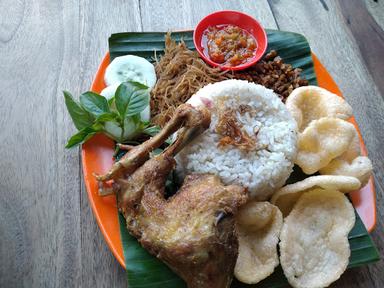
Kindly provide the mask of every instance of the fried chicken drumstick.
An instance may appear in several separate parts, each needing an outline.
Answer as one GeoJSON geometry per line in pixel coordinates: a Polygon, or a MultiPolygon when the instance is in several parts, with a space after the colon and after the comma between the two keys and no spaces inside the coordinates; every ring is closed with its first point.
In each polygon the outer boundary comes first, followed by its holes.
{"type": "Polygon", "coordinates": [[[194,174],[186,177],[182,186],[176,194],[166,200],[164,194],[166,178],[175,166],[174,156],[183,148],[188,141],[208,128],[210,123],[210,112],[204,108],[198,109],[186,104],[178,107],[173,117],[159,134],[138,146],[132,147],[124,147],[130,150],[120,161],[116,163],[107,174],[97,177],[102,191],[106,181],[113,180],[113,190],[117,195],[119,209],[126,219],[128,230],[141,244],[144,248],[167,264],[170,268],[186,281],[189,288],[222,288],[230,286],[238,253],[238,244],[233,215],[237,212],[238,207],[246,201],[246,192],[243,187],[234,185],[224,186],[216,175],[204,174],[194,174]],[[159,155],[149,160],[149,152],[158,147],[172,134],[180,128],[175,142],[159,155]]]}

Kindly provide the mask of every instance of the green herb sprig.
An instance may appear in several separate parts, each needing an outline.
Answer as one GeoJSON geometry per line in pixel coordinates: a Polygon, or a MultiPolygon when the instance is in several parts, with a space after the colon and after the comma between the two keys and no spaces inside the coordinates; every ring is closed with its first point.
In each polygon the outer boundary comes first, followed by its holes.
{"type": "Polygon", "coordinates": [[[140,114],[149,104],[149,87],[137,82],[129,81],[120,84],[115,93],[114,97],[108,100],[103,96],[90,91],[81,94],[78,103],[69,92],[64,91],[65,104],[75,126],[79,131],[70,138],[65,147],[72,148],[85,142],[97,133],[103,133],[120,144],[131,140],[143,133],[151,135],[158,130],[147,121],[142,120],[140,114]]]}

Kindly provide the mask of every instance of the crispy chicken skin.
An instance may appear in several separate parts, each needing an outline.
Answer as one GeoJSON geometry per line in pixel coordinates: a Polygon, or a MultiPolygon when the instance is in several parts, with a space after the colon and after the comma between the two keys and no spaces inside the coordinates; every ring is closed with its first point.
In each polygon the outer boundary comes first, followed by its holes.
{"type": "Polygon", "coordinates": [[[243,187],[234,185],[224,186],[216,175],[204,174],[194,174],[186,177],[182,186],[176,194],[166,200],[164,194],[166,178],[175,166],[174,155],[193,137],[202,132],[209,126],[210,116],[207,110],[199,110],[188,105],[181,105],[176,111],[175,115],[158,135],[129,151],[116,167],[112,167],[110,172],[103,176],[97,176],[103,189],[103,181],[114,179],[113,190],[117,193],[118,207],[126,219],[129,232],[136,237],[143,247],[167,264],[175,272],[185,280],[189,288],[222,288],[230,286],[238,253],[238,244],[233,215],[237,212],[238,207],[246,202],[246,192],[243,187]],[[170,135],[181,127],[176,141],[161,154],[148,160],[149,151],[157,147],[170,135]]]}

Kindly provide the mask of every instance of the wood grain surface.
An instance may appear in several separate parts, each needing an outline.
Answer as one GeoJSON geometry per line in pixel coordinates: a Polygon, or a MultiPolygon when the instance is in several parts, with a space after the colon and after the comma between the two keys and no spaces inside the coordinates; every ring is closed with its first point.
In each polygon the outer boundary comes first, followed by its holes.
{"type": "MultiPolygon", "coordinates": [[[[61,90],[67,89],[76,95],[88,89],[102,57],[107,50],[107,39],[111,33],[125,31],[160,31],[193,28],[202,17],[215,10],[232,9],[243,11],[257,18],[265,27],[298,32],[307,37],[313,50],[331,73],[353,108],[374,165],[377,194],[378,224],[372,235],[382,256],[384,248],[383,220],[384,170],[384,80],[384,40],[384,0],[326,0],[290,1],[286,0],[228,1],[181,0],[177,1],[123,0],[64,0],[1,0],[0,5],[0,160],[0,287],[126,287],[125,273],[109,250],[92,214],[82,180],[79,149],[64,150],[65,142],[75,130],[66,111],[61,90]]],[[[384,265],[381,261],[376,264],[348,271],[332,287],[384,287],[384,265]]]]}

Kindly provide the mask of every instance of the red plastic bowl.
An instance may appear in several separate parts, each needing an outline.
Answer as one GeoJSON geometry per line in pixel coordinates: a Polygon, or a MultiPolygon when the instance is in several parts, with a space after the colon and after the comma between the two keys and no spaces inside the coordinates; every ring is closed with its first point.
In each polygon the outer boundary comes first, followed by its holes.
{"type": "Polygon", "coordinates": [[[195,47],[202,58],[210,65],[215,67],[219,67],[224,70],[241,70],[249,67],[255,64],[262,57],[266,50],[267,46],[267,36],[264,29],[257,20],[246,14],[241,12],[228,10],[220,11],[208,15],[199,22],[194,31],[193,38],[195,47]],[[209,26],[218,25],[223,25],[225,24],[230,24],[235,25],[249,32],[256,40],[258,45],[255,56],[250,62],[235,66],[225,66],[214,62],[203,53],[203,48],[201,44],[203,33],[209,26]]]}

